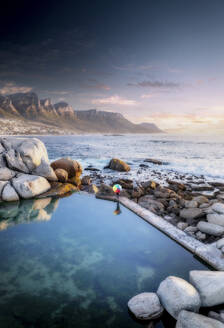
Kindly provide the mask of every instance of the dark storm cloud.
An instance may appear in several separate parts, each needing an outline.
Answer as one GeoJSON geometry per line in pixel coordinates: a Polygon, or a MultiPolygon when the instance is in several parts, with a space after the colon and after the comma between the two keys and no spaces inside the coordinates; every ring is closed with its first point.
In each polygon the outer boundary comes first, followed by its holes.
{"type": "Polygon", "coordinates": [[[131,83],[126,84],[129,86],[133,86],[147,88],[147,87],[156,88],[160,88],[171,89],[180,87],[180,83],[168,81],[141,81],[143,82],[131,83]]]}

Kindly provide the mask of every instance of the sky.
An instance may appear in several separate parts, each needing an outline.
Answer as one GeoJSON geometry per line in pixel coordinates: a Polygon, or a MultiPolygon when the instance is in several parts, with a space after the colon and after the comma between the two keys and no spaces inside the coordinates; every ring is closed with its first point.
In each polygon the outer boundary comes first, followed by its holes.
{"type": "Polygon", "coordinates": [[[34,91],[42,98],[50,97],[54,103],[63,100],[72,105],[75,110],[81,110],[93,108],[121,113],[133,122],[152,122],[168,132],[183,133],[224,134],[224,95],[223,91],[224,79],[224,0],[121,0],[43,1],[10,1],[1,6],[0,35],[0,93],[6,95],[12,93],[34,91]]]}

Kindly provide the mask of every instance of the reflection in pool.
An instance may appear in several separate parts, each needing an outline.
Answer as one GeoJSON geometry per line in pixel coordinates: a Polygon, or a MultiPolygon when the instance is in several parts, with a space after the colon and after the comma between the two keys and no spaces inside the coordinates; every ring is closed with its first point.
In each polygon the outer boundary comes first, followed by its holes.
{"type": "MultiPolygon", "coordinates": [[[[135,294],[145,291],[155,291],[162,279],[171,274],[180,276],[188,280],[189,269],[207,269],[204,265],[198,261],[188,252],[157,230],[128,210],[121,206],[121,214],[117,217],[113,213],[117,206],[112,202],[98,200],[91,196],[75,194],[70,197],[58,200],[47,199],[31,201],[26,201],[16,204],[0,204],[0,328],[17,328],[28,327],[48,328],[92,327],[97,328],[114,327],[119,328],[149,326],[135,321],[129,314],[127,308],[127,302],[135,294]]],[[[171,318],[165,315],[162,321],[158,321],[154,327],[174,327],[171,318]]]]}

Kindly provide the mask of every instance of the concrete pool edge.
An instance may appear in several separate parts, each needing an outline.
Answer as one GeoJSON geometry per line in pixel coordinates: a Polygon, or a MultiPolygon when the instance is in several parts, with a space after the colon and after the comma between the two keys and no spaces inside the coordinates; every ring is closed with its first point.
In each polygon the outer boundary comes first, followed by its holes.
{"type": "Polygon", "coordinates": [[[185,248],[201,259],[215,269],[220,271],[224,271],[224,256],[219,249],[216,248],[215,244],[206,245],[185,233],[185,232],[177,228],[159,216],[142,207],[133,201],[125,197],[120,197],[120,203],[146,221],[178,243],[185,248]]]}

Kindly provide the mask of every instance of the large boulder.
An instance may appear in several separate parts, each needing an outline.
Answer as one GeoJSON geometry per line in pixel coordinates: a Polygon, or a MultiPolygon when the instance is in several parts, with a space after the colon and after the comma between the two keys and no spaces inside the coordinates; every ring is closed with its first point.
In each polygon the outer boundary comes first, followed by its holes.
{"type": "Polygon", "coordinates": [[[210,223],[216,224],[222,226],[224,226],[224,214],[213,213],[211,214],[207,214],[207,221],[210,223]]]}
{"type": "Polygon", "coordinates": [[[67,182],[68,178],[68,174],[67,171],[66,171],[63,169],[58,168],[58,169],[55,170],[55,173],[57,177],[58,181],[63,183],[67,182]]]}
{"type": "Polygon", "coordinates": [[[111,168],[110,169],[122,172],[126,172],[130,171],[130,166],[126,163],[123,161],[119,159],[114,158],[112,159],[111,159],[107,167],[107,168],[111,168]]]}
{"type": "Polygon", "coordinates": [[[215,212],[219,213],[220,214],[224,214],[224,204],[222,203],[216,202],[218,203],[214,203],[211,207],[211,209],[215,212]]]}
{"type": "Polygon", "coordinates": [[[3,154],[6,160],[8,167],[12,169],[20,172],[39,175],[44,177],[52,181],[56,181],[57,178],[53,170],[50,166],[47,151],[44,144],[39,139],[35,138],[28,138],[10,137],[5,138],[0,138],[0,142],[4,149],[3,154]]]}
{"type": "Polygon", "coordinates": [[[4,167],[2,168],[1,166],[0,171],[0,180],[3,181],[7,181],[13,178],[16,174],[15,172],[6,167],[4,167]]]}
{"type": "Polygon", "coordinates": [[[202,221],[198,223],[197,227],[201,232],[214,236],[222,236],[224,233],[224,227],[219,225],[207,222],[202,221]]]}
{"type": "Polygon", "coordinates": [[[3,201],[18,201],[19,199],[19,197],[17,193],[13,187],[12,187],[10,183],[7,183],[2,192],[2,195],[1,196],[3,201]]]}
{"type": "Polygon", "coordinates": [[[138,204],[143,207],[155,213],[162,212],[164,209],[164,205],[160,202],[157,200],[153,199],[151,195],[146,195],[144,196],[139,198],[138,204]]]}
{"type": "Polygon", "coordinates": [[[70,179],[74,177],[80,177],[80,176],[82,173],[82,167],[80,163],[76,161],[69,158],[61,158],[51,163],[51,166],[54,170],[61,169],[65,170],[68,174],[68,178],[70,179]]]}
{"type": "Polygon", "coordinates": [[[192,270],[194,271],[190,271],[190,281],[195,287],[198,291],[200,295],[202,306],[206,307],[223,304],[224,302],[224,272],[206,271],[202,271],[192,270]]]}
{"type": "Polygon", "coordinates": [[[129,300],[128,305],[129,310],[134,314],[137,319],[144,320],[148,320],[155,319],[161,316],[162,312],[163,312],[163,308],[160,303],[160,301],[156,293],[142,293],[135,296],[129,300]]]}
{"type": "Polygon", "coordinates": [[[199,208],[186,208],[180,211],[180,217],[186,219],[186,220],[191,219],[193,220],[199,218],[203,216],[204,214],[203,210],[199,208]]]}
{"type": "Polygon", "coordinates": [[[49,190],[50,189],[50,185],[48,181],[43,177],[32,175],[22,174],[17,177],[12,179],[12,184],[16,191],[19,195],[22,198],[27,199],[32,198],[45,192],[49,190]]]}
{"type": "Polygon", "coordinates": [[[5,185],[9,182],[6,181],[0,181],[0,197],[1,199],[1,194],[5,185]]]}
{"type": "Polygon", "coordinates": [[[5,155],[5,157],[7,164],[10,169],[26,173],[29,173],[29,169],[28,168],[24,163],[21,157],[20,153],[13,149],[10,149],[5,155]]]}
{"type": "Polygon", "coordinates": [[[178,317],[176,328],[224,328],[224,324],[219,321],[215,320],[216,319],[209,318],[203,315],[192,312],[187,311],[183,310],[184,311],[181,311],[178,317]]]}
{"type": "Polygon", "coordinates": [[[191,284],[179,277],[170,276],[163,280],[160,284],[157,293],[163,306],[167,311],[172,316],[177,319],[179,313],[183,310],[187,310],[195,312],[198,312],[201,304],[200,297],[197,291],[191,284]]]}

